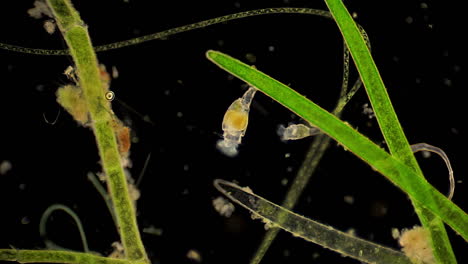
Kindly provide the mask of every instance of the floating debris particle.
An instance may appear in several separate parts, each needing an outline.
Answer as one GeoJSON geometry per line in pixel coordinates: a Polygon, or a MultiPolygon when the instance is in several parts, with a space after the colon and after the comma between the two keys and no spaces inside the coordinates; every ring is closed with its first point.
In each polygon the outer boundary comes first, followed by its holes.
{"type": "Polygon", "coordinates": [[[213,205],[216,211],[222,216],[227,217],[227,218],[231,216],[235,209],[234,205],[227,200],[220,196],[213,200],[213,205]]]}

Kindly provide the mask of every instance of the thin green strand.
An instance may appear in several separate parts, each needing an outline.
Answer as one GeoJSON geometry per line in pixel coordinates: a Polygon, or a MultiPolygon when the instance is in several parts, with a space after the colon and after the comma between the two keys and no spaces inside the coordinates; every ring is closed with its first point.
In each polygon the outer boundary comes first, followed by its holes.
{"type": "MultiPolygon", "coordinates": [[[[325,17],[331,19],[332,17],[330,13],[326,11],[308,8],[292,8],[286,7],[284,8],[270,8],[254,10],[231,14],[210,19],[191,24],[186,25],[151,34],[123,41],[98,46],[94,47],[95,52],[100,52],[112,50],[135,45],[154,40],[166,38],[173,35],[218,24],[225,22],[254,16],[274,14],[298,14],[315,15],[325,17]]],[[[4,43],[0,43],[0,48],[11,51],[36,55],[50,55],[55,56],[70,55],[70,51],[67,49],[42,49],[28,48],[4,43]]]]}

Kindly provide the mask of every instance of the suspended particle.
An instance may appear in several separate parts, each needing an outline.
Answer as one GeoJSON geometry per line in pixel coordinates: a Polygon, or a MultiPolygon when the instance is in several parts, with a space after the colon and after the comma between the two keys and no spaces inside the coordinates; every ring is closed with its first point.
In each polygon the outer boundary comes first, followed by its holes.
{"type": "Polygon", "coordinates": [[[152,225],[148,226],[150,227],[143,228],[143,232],[147,234],[149,234],[157,236],[161,236],[163,233],[163,229],[161,228],[157,228],[152,225]]]}
{"type": "Polygon", "coordinates": [[[223,139],[218,141],[217,148],[226,155],[230,157],[236,156],[238,152],[237,148],[241,142],[242,138],[245,134],[247,128],[248,122],[248,116],[250,108],[250,105],[257,89],[252,87],[250,87],[244,94],[242,97],[236,100],[230,105],[225,114],[223,120],[222,124],[223,134],[223,139]]]}
{"type": "Polygon", "coordinates": [[[5,160],[0,163],[0,175],[4,175],[9,171],[12,169],[12,165],[10,161],[6,160],[5,160]]]}
{"type": "Polygon", "coordinates": [[[119,73],[116,67],[114,66],[112,66],[112,77],[113,79],[117,79],[119,75],[119,73]]]}
{"type": "Polygon", "coordinates": [[[196,250],[194,249],[190,249],[187,253],[186,257],[191,260],[195,262],[200,263],[202,260],[201,254],[196,250]]]}
{"type": "Polygon", "coordinates": [[[371,119],[375,117],[375,114],[373,110],[369,105],[370,104],[366,103],[361,107],[363,108],[362,112],[363,114],[368,116],[369,119],[371,119]]]}
{"type": "Polygon", "coordinates": [[[36,19],[39,19],[45,16],[48,17],[52,18],[53,16],[52,12],[49,7],[45,1],[36,0],[35,2],[34,0],[34,7],[27,10],[28,15],[36,19]]]}
{"type": "Polygon", "coordinates": [[[54,20],[50,19],[48,20],[46,20],[43,25],[44,27],[44,28],[48,34],[52,34],[54,33],[56,29],[56,25],[54,20]]]}
{"type": "Polygon", "coordinates": [[[231,216],[235,209],[234,205],[227,200],[220,196],[215,199],[214,199],[212,203],[214,208],[220,215],[228,218],[231,216]]]}
{"type": "Polygon", "coordinates": [[[301,139],[307,137],[316,135],[320,133],[320,131],[318,128],[314,127],[307,126],[303,124],[293,124],[286,127],[282,125],[279,126],[278,131],[277,131],[282,140],[286,141],[287,140],[296,140],[301,139]]]}
{"type": "Polygon", "coordinates": [[[78,80],[76,76],[75,68],[72,66],[68,66],[65,70],[63,74],[66,75],[67,78],[75,83],[75,85],[78,85],[78,80]]]}

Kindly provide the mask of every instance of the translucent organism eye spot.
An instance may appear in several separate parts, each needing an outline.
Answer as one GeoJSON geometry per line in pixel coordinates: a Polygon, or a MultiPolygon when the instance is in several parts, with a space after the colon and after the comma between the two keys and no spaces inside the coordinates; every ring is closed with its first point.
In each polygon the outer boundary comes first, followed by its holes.
{"type": "Polygon", "coordinates": [[[114,100],[115,96],[114,92],[110,91],[109,91],[107,92],[106,92],[105,96],[106,100],[110,101],[114,100]]]}

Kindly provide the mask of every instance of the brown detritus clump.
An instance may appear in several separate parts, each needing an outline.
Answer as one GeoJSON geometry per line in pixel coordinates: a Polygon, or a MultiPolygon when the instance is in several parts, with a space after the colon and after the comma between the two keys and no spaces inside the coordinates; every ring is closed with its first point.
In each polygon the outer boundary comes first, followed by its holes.
{"type": "Polygon", "coordinates": [[[119,151],[122,157],[127,157],[131,146],[131,133],[130,128],[124,125],[121,121],[114,119],[112,122],[112,126],[115,132],[116,137],[119,148],[119,151]]]}
{"type": "Polygon", "coordinates": [[[402,247],[402,250],[407,257],[411,259],[412,262],[419,264],[436,264],[435,260],[430,243],[429,231],[420,226],[416,226],[412,229],[408,230],[404,229],[399,239],[399,243],[402,247]]]}
{"type": "Polygon", "coordinates": [[[73,85],[65,85],[57,90],[56,95],[57,97],[57,101],[61,106],[65,108],[68,113],[80,124],[84,126],[89,126],[89,113],[87,104],[82,92],[80,88],[73,85]]]}
{"type": "Polygon", "coordinates": [[[54,17],[53,16],[52,12],[49,7],[45,2],[46,1],[36,0],[34,3],[34,7],[32,8],[27,10],[28,15],[36,19],[39,19],[45,16],[50,18],[54,17]]]}

